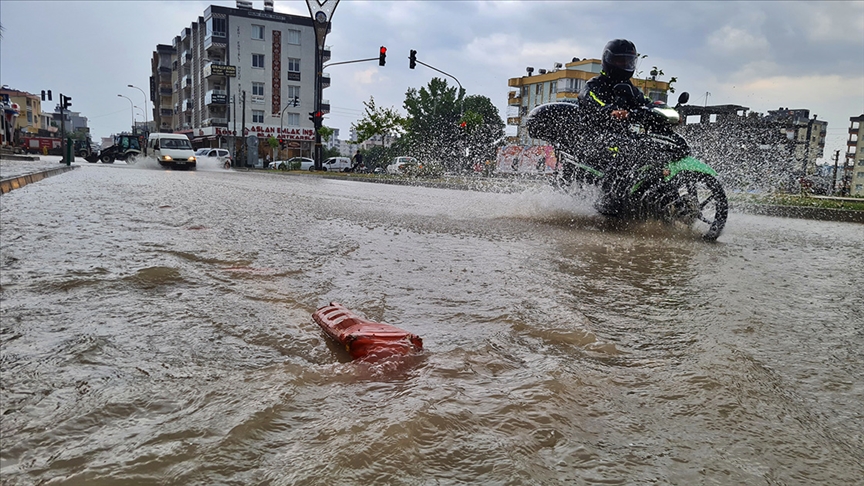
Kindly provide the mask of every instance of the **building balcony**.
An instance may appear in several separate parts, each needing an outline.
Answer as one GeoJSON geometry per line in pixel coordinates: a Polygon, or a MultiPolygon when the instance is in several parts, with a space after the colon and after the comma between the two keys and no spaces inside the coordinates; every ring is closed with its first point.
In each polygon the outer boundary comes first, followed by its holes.
{"type": "Polygon", "coordinates": [[[261,95],[253,95],[255,94],[251,95],[250,102],[254,104],[261,104],[265,103],[265,96],[261,95]]]}
{"type": "Polygon", "coordinates": [[[329,73],[323,73],[321,78],[322,88],[326,88],[330,86],[331,84],[330,77],[329,73]]]}
{"type": "Polygon", "coordinates": [[[227,118],[221,117],[212,117],[202,121],[202,127],[227,127],[228,123],[227,118]]]}
{"type": "Polygon", "coordinates": [[[174,113],[172,109],[164,109],[164,108],[159,111],[161,117],[169,117],[173,115],[174,113]]]}
{"type": "Polygon", "coordinates": [[[219,35],[215,33],[211,36],[205,38],[204,43],[204,49],[209,53],[224,53],[227,47],[227,37],[223,35],[219,35]]]}
{"type": "Polygon", "coordinates": [[[322,98],[320,107],[322,112],[325,113],[330,113],[330,104],[329,100],[325,100],[323,99],[322,98]]]}
{"type": "Polygon", "coordinates": [[[170,96],[173,92],[173,91],[170,84],[166,85],[164,84],[160,84],[159,87],[159,95],[161,95],[170,96]]]}
{"type": "Polygon", "coordinates": [[[184,112],[191,111],[192,109],[193,104],[191,100],[187,100],[182,103],[182,111],[184,112]]]}
{"type": "Polygon", "coordinates": [[[512,78],[508,79],[508,86],[513,87],[519,87],[523,85],[523,79],[521,78],[512,78]]]}
{"type": "Polygon", "coordinates": [[[191,91],[192,85],[192,81],[190,76],[187,75],[182,78],[181,83],[183,89],[190,89],[191,91]]]}
{"type": "Polygon", "coordinates": [[[325,63],[331,59],[331,46],[324,46],[324,49],[320,52],[322,52],[323,60],[325,63]]]}
{"type": "Polygon", "coordinates": [[[180,60],[181,64],[185,64],[189,61],[191,60],[191,53],[188,51],[184,51],[181,53],[180,60]]]}
{"type": "Polygon", "coordinates": [[[521,117],[508,117],[507,120],[507,125],[516,125],[516,126],[520,125],[521,121],[521,117]]]}
{"type": "Polygon", "coordinates": [[[214,89],[209,91],[205,95],[205,105],[211,105],[215,104],[220,105],[227,105],[227,91],[223,90],[214,89]]]}
{"type": "Polygon", "coordinates": [[[518,91],[508,92],[508,105],[512,106],[516,106],[521,105],[522,101],[522,99],[518,91]]]}
{"type": "Polygon", "coordinates": [[[857,146],[858,140],[856,139],[851,139],[847,141],[847,146],[853,147],[857,146]]]}

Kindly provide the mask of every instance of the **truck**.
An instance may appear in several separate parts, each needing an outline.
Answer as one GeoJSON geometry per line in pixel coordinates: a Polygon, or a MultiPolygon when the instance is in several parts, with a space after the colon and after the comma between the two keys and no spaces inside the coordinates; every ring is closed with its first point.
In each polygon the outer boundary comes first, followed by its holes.
{"type": "Polygon", "coordinates": [[[143,142],[142,137],[126,133],[122,133],[108,137],[103,137],[101,148],[97,151],[93,151],[84,159],[91,164],[100,161],[105,164],[112,164],[116,160],[124,161],[128,164],[134,163],[136,158],[142,153],[143,142]]]}
{"type": "MultiPolygon", "coordinates": [[[[22,149],[27,153],[45,155],[62,155],[62,139],[58,137],[42,137],[35,136],[31,137],[24,137],[22,140],[22,149]]],[[[75,156],[85,158],[92,152],[90,140],[89,138],[85,140],[73,140],[73,152],[75,156]]]]}
{"type": "Polygon", "coordinates": [[[62,155],[62,138],[44,137],[34,137],[23,137],[22,139],[21,148],[27,153],[45,155],[62,155]]]}

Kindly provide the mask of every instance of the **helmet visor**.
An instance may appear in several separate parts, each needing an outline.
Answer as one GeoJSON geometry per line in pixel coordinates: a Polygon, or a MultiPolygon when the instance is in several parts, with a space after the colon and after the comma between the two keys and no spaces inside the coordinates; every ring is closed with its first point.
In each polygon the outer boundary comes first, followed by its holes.
{"type": "Polygon", "coordinates": [[[627,71],[635,71],[638,55],[635,53],[615,54],[607,50],[604,54],[604,59],[608,65],[627,71]]]}

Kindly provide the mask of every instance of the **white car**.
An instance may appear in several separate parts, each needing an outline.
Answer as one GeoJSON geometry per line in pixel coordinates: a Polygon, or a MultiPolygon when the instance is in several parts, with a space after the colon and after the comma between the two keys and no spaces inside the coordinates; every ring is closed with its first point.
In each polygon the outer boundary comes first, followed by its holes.
{"type": "Polygon", "coordinates": [[[195,153],[196,158],[207,157],[214,158],[226,169],[230,168],[232,159],[230,153],[227,149],[219,148],[200,148],[195,153]]]}
{"type": "Polygon", "coordinates": [[[416,158],[403,156],[401,157],[397,157],[393,159],[386,169],[387,174],[404,174],[412,167],[417,167],[419,164],[416,158]]]}
{"type": "Polygon", "coordinates": [[[287,170],[298,163],[300,164],[299,170],[314,170],[314,160],[306,157],[294,157],[287,160],[278,160],[270,162],[268,166],[269,169],[276,169],[287,170]]]}

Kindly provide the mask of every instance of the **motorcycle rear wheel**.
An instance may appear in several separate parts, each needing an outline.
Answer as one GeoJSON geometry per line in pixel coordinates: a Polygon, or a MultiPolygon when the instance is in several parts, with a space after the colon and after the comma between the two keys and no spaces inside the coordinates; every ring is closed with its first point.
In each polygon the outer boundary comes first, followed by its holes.
{"type": "Polygon", "coordinates": [[[728,201],[722,185],[711,175],[697,172],[682,172],[677,175],[669,182],[670,196],[662,208],[665,219],[674,224],[681,224],[700,233],[705,240],[714,241],[720,236],[727,220],[728,214],[728,201]]]}

